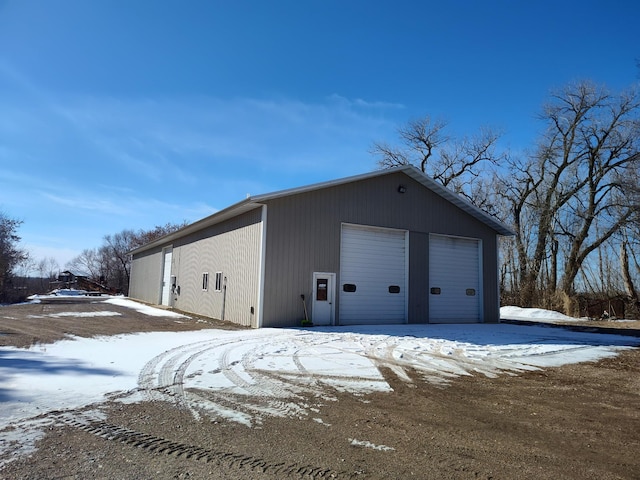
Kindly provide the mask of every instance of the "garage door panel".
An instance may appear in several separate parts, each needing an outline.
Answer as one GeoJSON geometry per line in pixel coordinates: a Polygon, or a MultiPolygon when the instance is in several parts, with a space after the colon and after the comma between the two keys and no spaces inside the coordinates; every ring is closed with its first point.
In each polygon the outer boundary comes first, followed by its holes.
{"type": "Polygon", "coordinates": [[[344,225],[342,233],[341,244],[341,261],[340,324],[364,324],[405,323],[406,309],[406,233],[403,231],[344,225]],[[343,286],[347,284],[355,285],[355,292],[345,292],[343,286]],[[398,293],[390,293],[390,286],[395,287],[394,292],[399,289],[398,293]]]}
{"type": "Polygon", "coordinates": [[[480,309],[481,304],[480,273],[480,240],[432,235],[430,239],[429,255],[429,283],[430,287],[429,300],[430,322],[481,322],[480,309]]]}

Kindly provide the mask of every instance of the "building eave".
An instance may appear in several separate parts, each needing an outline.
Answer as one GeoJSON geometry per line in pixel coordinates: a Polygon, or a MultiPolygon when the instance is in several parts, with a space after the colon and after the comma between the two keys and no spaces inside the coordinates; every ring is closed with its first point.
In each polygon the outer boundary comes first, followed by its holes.
{"type": "Polygon", "coordinates": [[[515,232],[502,222],[478,207],[465,198],[438,183],[415,167],[410,166],[400,168],[409,176],[469,214],[487,225],[497,232],[501,236],[514,236],[515,232]]]}
{"type": "Polygon", "coordinates": [[[257,208],[263,204],[257,202],[250,197],[204,218],[137,248],[128,253],[131,255],[135,255],[156,247],[167,245],[178,239],[206,228],[217,224],[257,208]]]}
{"type": "Polygon", "coordinates": [[[167,245],[180,238],[203,229],[217,224],[262,206],[267,202],[275,199],[347,184],[394,173],[403,173],[445,199],[492,229],[498,234],[504,236],[511,236],[516,235],[514,231],[494,217],[485,212],[466,199],[438,183],[434,180],[412,165],[401,166],[338,179],[249,197],[224,209],[133,250],[128,253],[135,255],[156,247],[167,245]]]}
{"type": "Polygon", "coordinates": [[[496,231],[501,236],[514,236],[515,232],[499,220],[476,206],[466,199],[440,184],[412,165],[404,165],[387,169],[377,170],[363,174],[338,179],[255,196],[251,199],[256,202],[265,202],[278,198],[351,183],[397,172],[404,173],[424,186],[496,231]]]}

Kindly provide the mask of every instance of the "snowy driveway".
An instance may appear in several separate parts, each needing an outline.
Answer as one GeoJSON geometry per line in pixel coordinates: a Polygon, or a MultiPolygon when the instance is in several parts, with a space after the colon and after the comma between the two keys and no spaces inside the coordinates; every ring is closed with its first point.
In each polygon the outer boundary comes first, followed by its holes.
{"type": "MultiPolygon", "coordinates": [[[[428,381],[441,385],[458,376],[514,374],[527,370],[595,360],[615,355],[619,350],[639,345],[639,338],[576,332],[543,326],[489,325],[418,325],[339,327],[304,329],[266,329],[246,331],[205,330],[190,332],[156,332],[93,338],[75,338],[28,349],[0,347],[0,453],[14,442],[18,433],[33,418],[54,410],[68,410],[101,403],[112,398],[122,401],[165,400],[186,407],[197,417],[224,418],[250,425],[258,424],[265,415],[308,416],[321,422],[319,406],[335,400],[333,392],[337,390],[362,395],[374,391],[392,391],[379,369],[388,369],[401,379],[410,382],[409,370],[416,371],[428,381]]],[[[132,307],[154,315],[172,314],[120,300],[120,305],[132,307]]]]}
{"type": "Polygon", "coordinates": [[[582,334],[543,327],[504,325],[439,325],[327,328],[308,330],[282,329],[266,329],[248,332],[206,332],[211,338],[171,349],[155,357],[142,368],[138,381],[143,398],[178,402],[198,416],[224,417],[250,425],[264,415],[292,416],[313,414],[314,408],[304,403],[300,394],[317,398],[320,403],[332,400],[332,389],[360,395],[375,391],[392,391],[381,373],[380,367],[388,368],[401,379],[410,382],[409,370],[417,370],[429,383],[444,384],[456,376],[481,374],[491,377],[502,373],[513,373],[545,367],[594,360],[614,355],[621,347],[630,345],[630,338],[582,334]]]}

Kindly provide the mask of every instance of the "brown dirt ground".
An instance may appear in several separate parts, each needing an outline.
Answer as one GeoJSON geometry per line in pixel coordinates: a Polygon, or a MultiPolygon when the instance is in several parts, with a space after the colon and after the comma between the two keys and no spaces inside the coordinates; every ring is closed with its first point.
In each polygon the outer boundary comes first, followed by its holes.
{"type": "MultiPolygon", "coordinates": [[[[281,478],[446,479],[639,479],[640,471],[640,349],[633,349],[601,362],[578,364],[492,379],[481,376],[458,378],[443,388],[427,384],[415,374],[412,384],[400,380],[391,372],[382,372],[395,391],[361,396],[331,392],[339,401],[325,403],[320,412],[323,424],[308,418],[298,419],[266,418],[261,426],[250,428],[236,423],[194,419],[189,412],[164,402],[146,402],[127,405],[113,402],[106,405],[107,419],[99,425],[69,424],[49,429],[33,455],[9,462],[0,471],[1,479],[272,479],[281,478]],[[386,451],[351,445],[351,438],[394,448],[386,451]]],[[[128,332],[236,327],[206,319],[176,320],[171,318],[149,317],[121,307],[85,300],[89,303],[53,303],[0,307],[0,345],[24,346],[54,341],[70,334],[82,336],[109,335],[128,332]],[[63,317],[43,320],[38,314],[75,310],[84,311],[88,309],[119,311],[123,316],[108,319],[63,317]]],[[[640,335],[640,323],[606,323],[605,327],[623,327],[627,334],[640,335]]]]}

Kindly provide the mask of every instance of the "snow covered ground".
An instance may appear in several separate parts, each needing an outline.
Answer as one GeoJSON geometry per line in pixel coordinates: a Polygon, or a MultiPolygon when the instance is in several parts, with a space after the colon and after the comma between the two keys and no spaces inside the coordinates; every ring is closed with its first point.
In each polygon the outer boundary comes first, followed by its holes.
{"type": "Polygon", "coordinates": [[[508,319],[530,321],[545,323],[570,323],[582,320],[565,315],[561,313],[537,308],[524,308],[513,306],[506,306],[501,308],[500,312],[503,319],[508,319]]]}
{"type": "MultiPolygon", "coordinates": [[[[319,406],[335,400],[331,392],[338,390],[361,396],[374,391],[392,391],[380,371],[380,366],[389,369],[402,380],[411,382],[407,369],[415,369],[429,382],[444,386],[453,378],[463,375],[483,375],[491,377],[565,364],[592,361],[616,355],[620,350],[640,345],[640,338],[575,332],[544,326],[525,326],[506,324],[469,325],[415,325],[332,327],[305,329],[268,329],[236,331],[213,330],[143,333],[93,338],[74,338],[26,349],[3,347],[0,351],[0,452],[27,453],[45,427],[55,421],[46,413],[92,406],[94,416],[100,416],[100,405],[110,399],[127,402],[149,399],[164,400],[185,406],[197,417],[225,418],[248,425],[258,424],[267,415],[308,417],[322,423],[319,406]],[[317,399],[310,405],[307,398],[317,399]]],[[[565,321],[569,318],[553,312],[505,307],[504,317],[538,321],[565,321]]],[[[145,306],[121,297],[112,297],[105,302],[135,309],[148,315],[177,316],[172,312],[145,306]]],[[[56,315],[104,315],[104,312],[60,312],[56,315]]]]}

